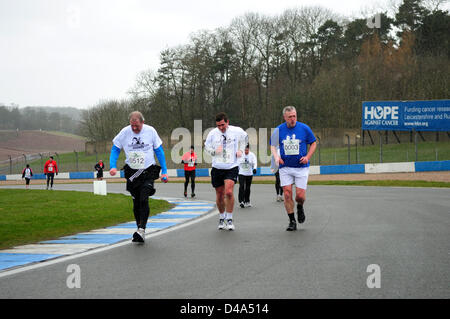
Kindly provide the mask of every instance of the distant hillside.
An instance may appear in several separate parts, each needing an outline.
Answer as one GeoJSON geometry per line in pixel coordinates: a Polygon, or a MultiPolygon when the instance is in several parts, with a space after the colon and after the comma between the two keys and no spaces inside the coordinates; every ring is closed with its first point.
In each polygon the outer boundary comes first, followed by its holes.
{"type": "Polygon", "coordinates": [[[8,106],[0,105],[0,129],[7,130],[13,130],[17,129],[22,130],[36,130],[59,131],[63,131],[69,133],[76,134],[80,132],[80,123],[82,111],[83,110],[72,107],[48,107],[44,106],[30,107],[24,107],[20,108],[16,106],[8,106]]]}
{"type": "Polygon", "coordinates": [[[85,138],[64,133],[40,131],[39,130],[23,131],[4,131],[0,131],[0,162],[9,159],[9,155],[13,158],[25,155],[48,152],[55,153],[63,153],[77,151],[84,151],[85,147],[85,138]]]}
{"type": "Polygon", "coordinates": [[[19,108],[22,112],[28,109],[42,110],[50,114],[50,113],[55,112],[68,117],[76,121],[77,121],[81,120],[81,116],[82,110],[74,107],[59,107],[39,106],[28,106],[24,107],[19,108]]]}

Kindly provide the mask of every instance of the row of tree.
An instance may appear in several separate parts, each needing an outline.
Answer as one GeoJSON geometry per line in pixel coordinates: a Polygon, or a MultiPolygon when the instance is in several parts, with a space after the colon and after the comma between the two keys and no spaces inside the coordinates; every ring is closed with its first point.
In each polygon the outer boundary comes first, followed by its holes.
{"type": "Polygon", "coordinates": [[[80,132],[80,116],[81,111],[75,108],[64,108],[62,107],[57,109],[49,107],[28,107],[20,108],[17,106],[8,106],[0,105],[0,129],[5,130],[37,130],[41,129],[43,130],[60,131],[77,134],[80,132]]]}
{"type": "Polygon", "coordinates": [[[194,119],[201,119],[206,127],[214,126],[214,115],[220,111],[228,112],[232,124],[245,128],[274,127],[282,121],[281,110],[286,105],[297,106],[299,119],[314,128],[359,128],[361,124],[361,102],[375,100],[400,100],[443,99],[449,97],[450,51],[450,12],[440,10],[438,0],[435,7],[428,9],[422,0],[403,0],[394,14],[380,13],[368,24],[366,17],[347,21],[338,18],[331,11],[320,7],[305,7],[287,10],[277,17],[250,13],[234,19],[228,27],[194,33],[188,43],[161,51],[159,70],[142,72],[138,75],[136,84],[130,92],[131,98],[125,101],[104,101],[83,114],[83,134],[94,140],[107,140],[112,138],[127,121],[126,115],[133,109],[139,109],[160,132],[169,133],[176,127],[193,128],[194,119]]]}

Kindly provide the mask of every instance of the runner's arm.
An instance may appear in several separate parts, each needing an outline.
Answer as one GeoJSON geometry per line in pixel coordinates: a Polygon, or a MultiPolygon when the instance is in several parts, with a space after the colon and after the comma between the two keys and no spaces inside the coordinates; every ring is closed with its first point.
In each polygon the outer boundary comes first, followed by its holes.
{"type": "Polygon", "coordinates": [[[156,149],[154,149],[154,151],[159,162],[161,167],[161,173],[162,175],[166,175],[167,173],[167,169],[165,157],[164,151],[162,145],[161,145],[156,149]]]}
{"type": "Polygon", "coordinates": [[[110,160],[110,169],[117,169],[117,161],[119,157],[121,150],[121,149],[114,145],[113,145],[111,149],[110,160]]]}

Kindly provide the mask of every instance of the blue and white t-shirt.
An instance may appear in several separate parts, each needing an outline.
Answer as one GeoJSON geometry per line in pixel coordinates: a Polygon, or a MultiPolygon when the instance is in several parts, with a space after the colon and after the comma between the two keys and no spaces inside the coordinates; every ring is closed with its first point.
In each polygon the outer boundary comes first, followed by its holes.
{"type": "Polygon", "coordinates": [[[113,144],[120,149],[124,149],[126,156],[125,162],[133,169],[145,169],[156,163],[154,156],[154,150],[161,146],[162,142],[155,129],[151,126],[144,124],[141,131],[137,134],[133,132],[130,125],[122,129],[118,135],[113,140],[113,144]]]}
{"type": "Polygon", "coordinates": [[[300,158],[307,155],[307,145],[314,143],[316,139],[310,127],[303,123],[297,121],[296,125],[291,128],[288,127],[286,122],[280,125],[275,129],[270,141],[271,146],[279,147],[280,151],[280,156],[284,163],[285,164],[280,164],[280,168],[287,167],[309,167],[310,163],[304,164],[300,164],[300,158]]]}

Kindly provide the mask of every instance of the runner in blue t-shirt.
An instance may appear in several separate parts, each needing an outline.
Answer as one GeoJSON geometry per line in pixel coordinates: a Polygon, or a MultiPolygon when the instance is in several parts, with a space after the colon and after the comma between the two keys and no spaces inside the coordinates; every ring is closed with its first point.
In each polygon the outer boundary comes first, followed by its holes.
{"type": "Polygon", "coordinates": [[[286,106],[283,110],[283,116],[286,122],[278,126],[271,137],[271,151],[275,161],[279,166],[280,181],[283,188],[284,196],[284,205],[290,221],[287,230],[292,231],[297,229],[294,213],[294,203],[292,197],[292,185],[296,183],[296,195],[298,222],[302,224],[305,220],[305,216],[303,207],[306,197],[306,191],[309,172],[310,159],[314,153],[316,148],[316,139],[311,129],[305,124],[297,121],[297,115],[295,107],[291,106],[286,106]],[[276,151],[279,146],[280,154],[276,151]],[[310,145],[309,151],[307,145],[310,145]]]}

